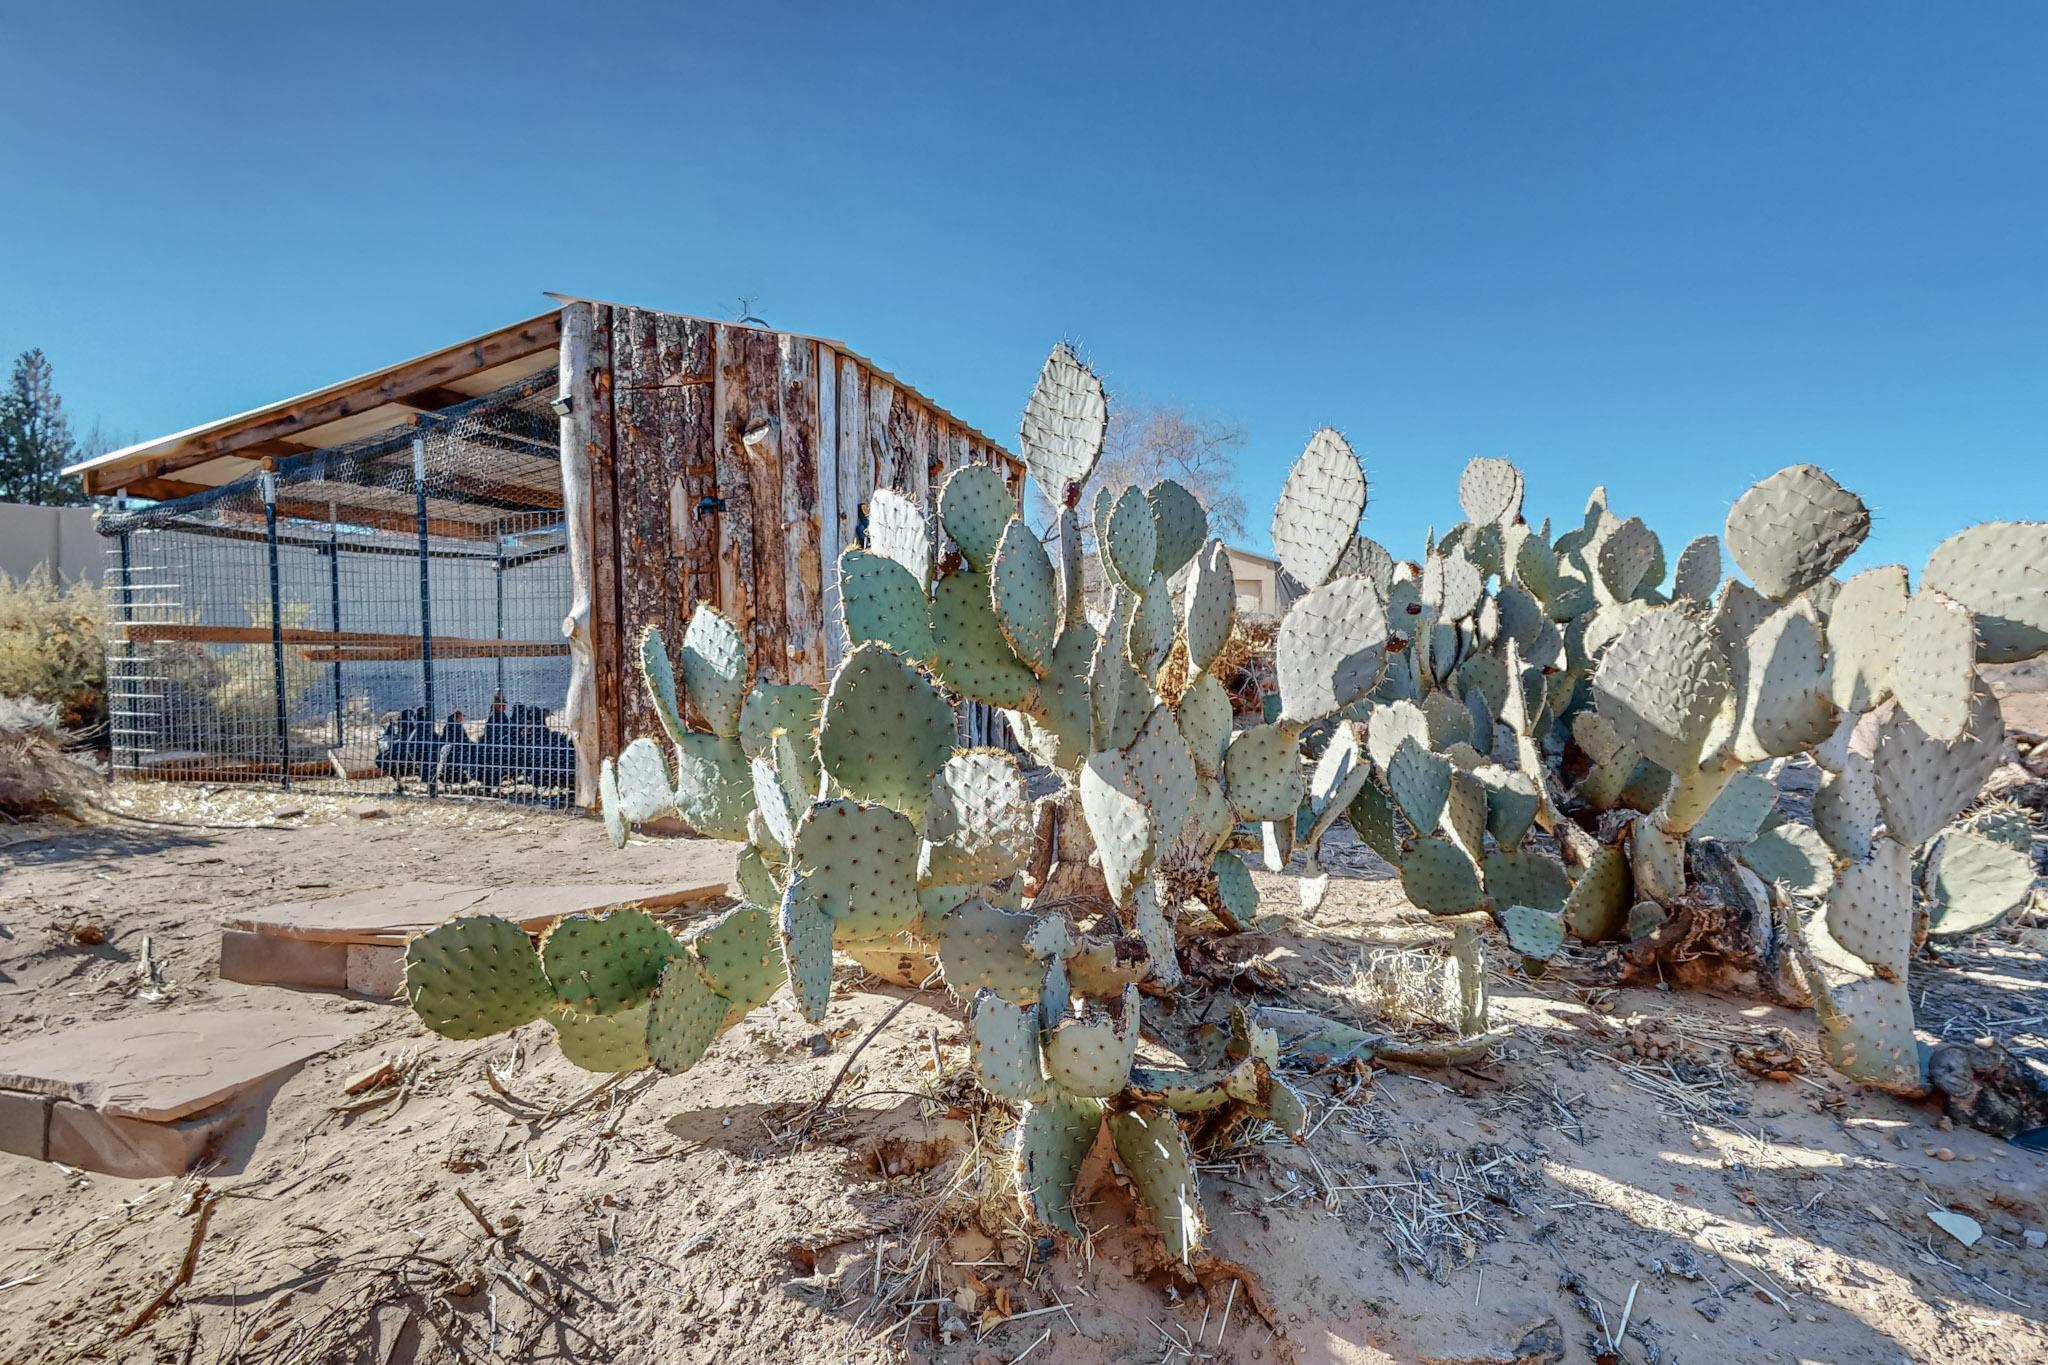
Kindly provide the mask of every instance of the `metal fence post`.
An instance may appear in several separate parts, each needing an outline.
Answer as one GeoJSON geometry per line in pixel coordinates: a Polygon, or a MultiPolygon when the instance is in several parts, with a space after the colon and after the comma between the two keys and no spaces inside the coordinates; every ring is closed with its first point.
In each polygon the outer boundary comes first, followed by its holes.
{"type": "MultiPolygon", "coordinates": [[[[331,629],[338,635],[341,629],[341,595],[339,573],[338,508],[330,502],[330,535],[327,552],[330,563],[330,585],[331,629]]],[[[331,673],[335,745],[338,750],[345,744],[343,683],[341,657],[342,651],[337,642],[331,673]]]]}
{"type": "Polygon", "coordinates": [[[278,769],[280,787],[290,789],[290,756],[284,659],[275,474],[266,468],[258,478],[265,510],[275,727],[279,750],[278,769]]]}
{"type": "MultiPolygon", "coordinates": [[[[503,527],[494,527],[495,560],[496,638],[501,641],[505,638],[505,604],[504,589],[505,559],[503,527]]],[[[497,692],[502,696],[505,685],[505,658],[501,652],[496,659],[495,684],[497,692]]]]}
{"type": "MultiPolygon", "coordinates": [[[[424,436],[416,435],[413,441],[413,466],[416,504],[419,563],[420,633],[425,713],[424,734],[435,735],[435,689],[433,665],[429,561],[429,533],[425,446],[424,436]]],[[[427,763],[425,776],[429,798],[438,796],[438,785],[440,746],[429,744],[431,761],[427,763]]]]}

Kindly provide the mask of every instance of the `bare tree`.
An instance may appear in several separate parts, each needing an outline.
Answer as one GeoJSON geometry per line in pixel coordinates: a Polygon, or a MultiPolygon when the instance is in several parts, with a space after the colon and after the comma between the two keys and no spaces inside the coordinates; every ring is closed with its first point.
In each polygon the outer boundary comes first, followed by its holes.
{"type": "Polygon", "coordinates": [[[1162,479],[1173,479],[1187,488],[1207,509],[1210,534],[1229,541],[1245,534],[1245,502],[1232,486],[1231,476],[1248,440],[1242,425],[1193,413],[1184,404],[1172,403],[1120,408],[1113,405],[1103,452],[1095,477],[1098,485],[1115,491],[1130,484],[1145,488],[1162,479]]]}

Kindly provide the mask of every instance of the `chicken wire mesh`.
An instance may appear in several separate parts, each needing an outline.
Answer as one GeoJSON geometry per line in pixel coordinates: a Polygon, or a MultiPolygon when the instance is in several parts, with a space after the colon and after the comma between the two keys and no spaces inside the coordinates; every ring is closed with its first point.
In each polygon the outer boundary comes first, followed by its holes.
{"type": "Polygon", "coordinates": [[[417,794],[565,804],[574,796],[575,747],[558,720],[570,673],[561,627],[571,596],[551,371],[370,437],[278,461],[272,469],[197,495],[100,518],[108,552],[110,737],[114,772],[126,778],[261,783],[333,794],[417,794]]]}

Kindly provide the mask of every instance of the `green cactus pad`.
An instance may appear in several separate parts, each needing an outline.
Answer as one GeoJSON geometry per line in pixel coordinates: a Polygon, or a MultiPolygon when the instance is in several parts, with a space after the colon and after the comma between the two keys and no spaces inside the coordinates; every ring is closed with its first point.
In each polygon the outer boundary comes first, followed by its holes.
{"type": "Polygon", "coordinates": [[[1588,942],[1605,942],[1621,936],[1625,930],[1628,912],[1634,899],[1626,855],[1616,847],[1607,846],[1600,849],[1572,887],[1562,906],[1564,927],[1575,937],[1588,942]]]}
{"type": "Polygon", "coordinates": [[[1139,1033],[1139,991],[1135,985],[1126,987],[1122,999],[1110,1002],[1081,1001],[1084,1014],[1062,1018],[1050,1025],[1043,1042],[1045,1072],[1054,1084],[1074,1095],[1104,1097],[1116,1094],[1126,1084],[1135,1056],[1139,1033]]]}
{"type": "Polygon", "coordinates": [[[1486,825],[1495,842],[1504,849],[1518,848],[1541,807],[1542,799],[1535,777],[1494,763],[1474,769],[1474,774],[1486,788],[1486,825]]]}
{"type": "Polygon", "coordinates": [[[1744,843],[1755,838],[1777,803],[1777,788],[1770,780],[1750,771],[1742,771],[1733,776],[1690,832],[1692,837],[1718,840],[1731,843],[1744,843]]]}
{"type": "Polygon", "coordinates": [[[1829,650],[1828,685],[1831,700],[1842,710],[1861,712],[1872,709],[1892,693],[1909,603],[1907,576],[1903,566],[1891,565],[1869,569],[1846,581],[1835,602],[1826,629],[1829,650]]]}
{"type": "Polygon", "coordinates": [[[1523,477],[1517,467],[1507,460],[1488,457],[1479,457],[1469,460],[1459,480],[1458,499],[1467,519],[1474,524],[1513,522],[1520,513],[1523,496],[1523,477]]]}
{"type": "MultiPolygon", "coordinates": [[[[778,765],[771,756],[759,756],[750,760],[755,805],[754,820],[758,822],[759,832],[773,848],[786,850],[793,838],[796,815],[796,801],[784,785],[778,765]]],[[[788,746],[787,735],[777,736],[783,745],[788,746]]]]}
{"type": "Polygon", "coordinates": [[[1718,539],[1710,535],[1698,537],[1687,544],[1680,553],[1673,581],[1673,596],[1687,598],[1700,603],[1708,603],[1712,598],[1720,582],[1720,555],[1718,539]]]}
{"type": "Polygon", "coordinates": [[[833,918],[810,892],[802,876],[792,876],[779,908],[778,930],[785,973],[801,1016],[810,1023],[821,1023],[829,1004],[832,960],[833,918]]]}
{"type": "Polygon", "coordinates": [[[2029,841],[2016,845],[1964,827],[1951,827],[1944,835],[1935,866],[1929,933],[1936,937],[1951,937],[1988,928],[2027,900],[2035,879],[2029,841]]]}
{"type": "Polygon", "coordinates": [[[674,803],[677,815],[695,832],[705,837],[735,840],[748,839],[747,815],[752,806],[753,788],[751,766],[737,739],[690,732],[675,744],[676,780],[674,803]]]}
{"type": "Polygon", "coordinates": [[[1058,501],[1067,484],[1084,485],[1091,476],[1103,444],[1107,420],[1107,401],[1101,380],[1063,341],[1052,350],[1027,402],[1020,424],[1020,451],[1028,470],[1048,496],[1058,501]]]}
{"type": "Polygon", "coordinates": [[[878,804],[860,804],[844,798],[814,803],[799,821],[792,850],[793,881],[802,880],[807,896],[832,920],[835,934],[846,943],[870,944],[898,935],[917,921],[921,908],[917,892],[918,839],[914,824],[898,810],[878,804]]]}
{"type": "Polygon", "coordinates": [[[1194,1158],[1183,1131],[1169,1110],[1144,1107],[1125,1111],[1110,1110],[1106,1120],[1122,1166],[1129,1175],[1141,1203],[1147,1208],[1170,1257],[1188,1263],[1204,1244],[1206,1233],[1194,1158]]]}
{"type": "Polygon", "coordinates": [[[849,548],[842,554],[839,566],[842,616],[849,645],[859,646],[874,641],[910,658],[928,662],[934,654],[931,603],[913,575],[897,561],[870,550],[849,548]]]}
{"type": "Polygon", "coordinates": [[[1427,556],[1424,562],[1421,586],[1421,600],[1425,606],[1437,612],[1443,621],[1457,621],[1473,615],[1478,609],[1484,595],[1484,580],[1478,568],[1459,550],[1444,551],[1427,556]]]}
{"type": "Polygon", "coordinates": [[[1429,730],[1427,717],[1421,707],[1409,700],[1404,699],[1372,706],[1368,724],[1367,751],[1374,764],[1384,776],[1403,740],[1411,740],[1425,750],[1432,749],[1436,743],[1429,730]]]}
{"type": "Polygon", "coordinates": [[[1230,636],[1235,610],[1235,589],[1227,554],[1221,541],[1212,541],[1198,553],[1184,594],[1183,626],[1192,672],[1206,670],[1230,636]]]}
{"type": "Polygon", "coordinates": [[[1873,765],[1873,778],[1878,803],[1891,836],[1908,847],[1917,847],[1930,839],[1975,799],[1996,763],[2004,740],[2004,726],[1997,699],[1980,683],[1973,697],[1971,714],[1962,737],[1950,745],[1930,736],[1902,709],[1897,709],[1879,725],[1873,765]]]}
{"type": "Polygon", "coordinates": [[[1210,870],[1216,885],[1216,892],[1230,918],[1239,925],[1249,925],[1257,916],[1259,896],[1249,868],[1235,852],[1224,850],[1211,859],[1210,870]]]}
{"type": "Polygon", "coordinates": [[[1141,678],[1149,683],[1156,680],[1172,648],[1175,638],[1176,617],[1166,579],[1156,572],[1138,595],[1124,636],[1125,651],[1141,678]]]}
{"type": "Polygon", "coordinates": [[[1110,620],[1097,643],[1090,663],[1091,732],[1095,750],[1120,749],[1132,740],[1153,704],[1152,692],[1131,662],[1125,646],[1133,597],[1120,587],[1114,595],[1110,620]]]}
{"type": "Polygon", "coordinates": [[[658,627],[651,625],[644,627],[638,640],[638,657],[643,680],[651,702],[664,729],[672,740],[678,738],[685,732],[675,676],[664,639],[658,627]]]}
{"type": "Polygon", "coordinates": [[[1739,698],[1739,713],[1728,748],[1737,762],[1748,763],[1789,755],[1823,741],[1834,729],[1838,715],[1827,690],[1825,649],[1818,623],[1805,611],[1796,607],[1778,610],[1755,625],[1739,648],[1730,649],[1732,689],[1739,698]]]}
{"type": "Polygon", "coordinates": [[[1783,469],[1748,489],[1733,505],[1726,520],[1725,539],[1730,554],[1758,591],[1775,600],[1785,600],[1829,576],[1862,542],[1870,528],[1870,515],[1863,502],[1814,465],[1798,465],[1783,469]]]}
{"type": "Polygon", "coordinates": [[[750,757],[764,752],[774,731],[783,730],[793,737],[806,737],[815,733],[823,697],[818,689],[806,684],[778,684],[757,681],[749,692],[741,712],[739,739],[743,752],[750,757]]]}
{"type": "Polygon", "coordinates": [[[1014,654],[1037,672],[1045,670],[1060,630],[1061,601],[1053,563],[1036,535],[1021,517],[1012,520],[1002,535],[990,566],[991,606],[1001,632],[1014,654]]]}
{"type": "Polygon", "coordinates": [[[1226,795],[1242,818],[1257,821],[1291,821],[1303,798],[1303,781],[1295,738],[1279,725],[1268,723],[1236,732],[1226,751],[1224,765],[1226,795]]]}
{"type": "Polygon", "coordinates": [[[1767,883],[1773,883],[1796,895],[1818,896],[1826,893],[1834,880],[1832,856],[1825,842],[1811,827],[1798,824],[1783,824],[1771,828],[1737,850],[1740,860],[1767,883]]]}
{"type": "Polygon", "coordinates": [[[1033,810],[1022,773],[1014,757],[1004,751],[984,748],[957,751],[948,758],[934,779],[924,817],[923,834],[928,843],[920,880],[972,884],[1000,880],[1014,874],[1029,856],[1036,832],[1033,810]]]}
{"type": "Polygon", "coordinates": [[[1001,910],[984,899],[974,898],[960,903],[940,917],[936,925],[937,954],[947,987],[963,999],[971,1000],[976,991],[986,986],[1017,1005],[1028,1006],[1038,1002],[1044,979],[1043,964],[1027,943],[1037,917],[1001,910]]]}
{"type": "Polygon", "coordinates": [[[1126,762],[1147,807],[1158,844],[1163,851],[1182,834],[1195,809],[1198,794],[1197,776],[1190,750],[1170,708],[1161,703],[1153,709],[1124,753],[1126,762]]]}
{"type": "Polygon", "coordinates": [[[1501,921],[1511,947],[1525,958],[1546,962],[1563,950],[1564,924],[1562,917],[1552,912],[1521,905],[1508,905],[1501,913],[1501,921]]]}
{"type": "Polygon", "coordinates": [[[951,752],[955,718],[944,697],[909,661],[879,645],[866,644],[849,653],[834,676],[824,704],[818,740],[820,762],[839,788],[859,800],[882,802],[914,817],[921,816],[935,777],[951,752]]]}
{"type": "Polygon", "coordinates": [[[1051,756],[1037,755],[1050,766],[1066,771],[1074,770],[1091,749],[1093,741],[1089,671],[1098,642],[1096,630],[1084,619],[1076,619],[1067,624],[1057,641],[1039,689],[1040,713],[1037,722],[1053,741],[1051,756]]]}
{"type": "Polygon", "coordinates": [[[1121,491],[1111,505],[1107,526],[1107,537],[1100,546],[1105,564],[1121,583],[1140,592],[1152,578],[1157,554],[1156,530],[1150,505],[1142,489],[1130,485],[1121,491]]]}
{"type": "Polygon", "coordinates": [[[1036,1225],[1049,1227],[1076,1238],[1085,1235],[1072,1210],[1074,1188],[1082,1165],[1102,1127],[1103,1103],[1050,1088],[1044,1099],[1027,1106],[1017,1131],[1014,1165],[1015,1184],[1025,1213],[1036,1225]]]}
{"type": "Polygon", "coordinates": [[[1442,831],[1470,857],[1478,862],[1485,854],[1487,789],[1475,774],[1453,766],[1450,772],[1450,782],[1441,820],[1442,831]]]}
{"type": "Polygon", "coordinates": [[[1417,831],[1435,831],[1448,800],[1453,769],[1448,760],[1408,739],[1403,739],[1385,773],[1389,788],[1399,806],[1417,831]]]}
{"type": "Polygon", "coordinates": [[[1271,539],[1283,568],[1306,588],[1317,588],[1327,581],[1352,544],[1367,501],[1367,484],[1362,466],[1342,436],[1328,427],[1315,432],[1285,482],[1273,515],[1271,539]]]}
{"type": "Polygon", "coordinates": [[[770,862],[768,853],[760,845],[751,842],[741,849],[736,861],[735,880],[742,900],[757,906],[773,906],[779,903],[781,891],[779,864],[770,862]]]}
{"type": "Polygon", "coordinates": [[[1016,1005],[989,988],[976,991],[969,1014],[972,1063],[984,1089],[999,1098],[1019,1105],[1043,1099],[1047,1088],[1040,1064],[1036,1012],[1016,1005]]]}
{"type": "Polygon", "coordinates": [[[936,671],[948,688],[966,698],[1002,708],[1030,709],[1039,683],[1034,671],[1019,659],[1004,636],[993,609],[989,581],[982,572],[958,571],[938,580],[932,605],[936,671]]]}
{"type": "Polygon", "coordinates": [[[997,468],[983,464],[965,464],[954,470],[941,488],[938,505],[942,527],[977,574],[985,574],[1005,528],[1019,510],[1015,497],[997,468]]]}
{"type": "Polygon", "coordinates": [[[1976,632],[1971,612],[1949,596],[1925,587],[1910,600],[1904,623],[1893,684],[1898,702],[1928,736],[1945,744],[1959,739],[1969,719],[1971,699],[1976,685],[1975,658],[1976,632]]]}
{"type": "Polygon", "coordinates": [[[1913,857],[1907,849],[1887,837],[1877,840],[1870,860],[1846,865],[1836,876],[1825,911],[1827,928],[1834,941],[1870,967],[1878,976],[1903,980],[1912,946],[1915,909],[1911,878],[1913,857]]]}
{"type": "Polygon", "coordinates": [[[646,1003],[668,960],[684,951],[679,940],[640,908],[626,907],[596,914],[572,914],[559,919],[541,936],[539,951],[543,970],[561,1003],[576,1014],[609,1015],[646,1003]]]}
{"type": "Polygon", "coordinates": [[[405,998],[427,1027],[444,1037],[465,1041],[504,1032],[537,1019],[558,1003],[527,933],[517,925],[494,916],[469,916],[452,919],[408,941],[404,959],[405,998]]]}
{"type": "Polygon", "coordinates": [[[1395,828],[1393,803],[1382,787],[1369,780],[1356,793],[1346,811],[1347,819],[1360,839],[1383,859],[1398,868],[1404,859],[1395,828]]]}
{"type": "Polygon", "coordinates": [[[1813,826],[1838,857],[1857,862],[1869,856],[1882,812],[1878,803],[1872,763],[1864,754],[1847,753],[1839,772],[1825,774],[1811,806],[1813,826]]]}
{"type": "Polygon", "coordinates": [[[1489,902],[1472,859],[1447,839],[1431,836],[1419,840],[1401,861],[1402,887],[1409,900],[1418,907],[1435,914],[1450,915],[1484,908],[1489,902]]]}
{"type": "Polygon", "coordinates": [[[1109,891],[1118,904],[1125,904],[1136,885],[1150,876],[1152,862],[1161,841],[1161,831],[1155,823],[1152,811],[1124,752],[1115,750],[1092,754],[1080,773],[1079,797],[1109,891]]]}
{"type": "Polygon", "coordinates": [[[600,814],[607,837],[614,849],[623,849],[628,841],[629,829],[622,812],[622,800],[619,787],[616,759],[608,756],[600,762],[597,782],[600,814]]]}
{"type": "Polygon", "coordinates": [[[619,817],[629,826],[654,819],[671,809],[675,803],[674,789],[670,781],[668,766],[660,748],[653,740],[643,737],[630,742],[616,760],[615,777],[619,817]]]}
{"type": "Polygon", "coordinates": [[[685,630],[683,645],[683,675],[686,695],[716,735],[729,738],[737,735],[740,714],[748,688],[749,665],[746,644],[737,626],[714,608],[700,603],[695,609],[685,630]]]}
{"type": "Polygon", "coordinates": [[[1922,590],[1936,589],[1964,605],[1974,614],[1979,640],[1979,658],[1986,663],[2008,663],[2033,658],[2048,649],[2048,522],[1997,521],[1973,526],[1942,542],[1932,554],[1922,574],[1922,590]]]}
{"type": "Polygon", "coordinates": [[[684,1072],[693,1067],[722,1030],[729,1004],[713,990],[696,961],[686,955],[671,959],[662,972],[646,1016],[646,1043],[648,1056],[657,1069],[672,1074],[684,1072]]]}
{"type": "Polygon", "coordinates": [[[1222,769],[1224,756],[1232,734],[1233,714],[1227,691],[1213,676],[1203,672],[1193,678],[1182,693],[1175,711],[1176,721],[1189,748],[1197,773],[1204,778],[1215,777],[1222,769]]]}
{"type": "Polygon", "coordinates": [[[1655,585],[1647,577],[1651,567],[1661,559],[1661,550],[1656,536],[1639,517],[1631,517],[1616,525],[1600,540],[1594,565],[1599,582],[1613,601],[1624,601],[1636,597],[1640,588],[1655,585]]]}
{"type": "Polygon", "coordinates": [[[713,989],[733,1008],[743,1013],[767,1001],[787,977],[780,949],[776,913],[757,905],[741,905],[694,929],[686,942],[713,989]]]}
{"type": "Polygon", "coordinates": [[[1170,579],[1190,562],[1201,549],[1208,537],[1207,514],[1201,502],[1182,485],[1172,480],[1160,480],[1147,490],[1146,497],[1155,527],[1154,570],[1170,579]]]}
{"type": "Polygon", "coordinates": [[[930,585],[932,573],[932,549],[934,534],[929,520],[916,502],[891,489],[876,489],[869,500],[867,530],[867,548],[903,566],[922,590],[930,585]]]}
{"type": "Polygon", "coordinates": [[[1363,578],[1340,578],[1304,594],[1291,606],[1281,624],[1275,644],[1275,665],[1283,701],[1282,720],[1311,723],[1364,696],[1377,682],[1385,660],[1389,621],[1376,589],[1363,578]]]}
{"type": "Polygon", "coordinates": [[[1694,768],[1731,686],[1722,650],[1702,611],[1688,602],[1650,610],[1629,624],[1608,648],[1591,680],[1596,707],[1620,739],[1669,771],[1694,768]]]}
{"type": "Polygon", "coordinates": [[[1357,534],[1340,562],[1337,571],[1339,575],[1362,577],[1373,585],[1383,602],[1390,599],[1395,579],[1395,562],[1385,547],[1369,537],[1357,534]]]}
{"type": "Polygon", "coordinates": [[[1309,778],[1306,807],[1308,824],[1300,840],[1311,845],[1317,844],[1346,809],[1371,776],[1363,739],[1364,725],[1347,721],[1339,723],[1327,741],[1309,778]]]}
{"type": "Polygon", "coordinates": [[[1555,857],[1539,851],[1511,851],[1497,850],[1486,855],[1483,865],[1483,881],[1487,897],[1498,906],[1516,904],[1551,912],[1561,911],[1574,884],[1555,857]]]}
{"type": "Polygon", "coordinates": [[[1808,915],[1791,937],[1798,962],[1812,994],[1820,1023],[1823,1054],[1830,1064],[1851,1078],[1912,1097],[1925,1091],[1920,1052],[1914,1035],[1912,999],[1904,980],[1873,976],[1866,964],[1833,940],[1823,914],[1808,915]]]}
{"type": "Polygon", "coordinates": [[[1176,939],[1173,925],[1161,901],[1156,880],[1139,884],[1134,891],[1130,908],[1131,929],[1143,943],[1151,966],[1151,979],[1162,989],[1171,990],[1179,986],[1182,976],[1176,952],[1176,939]]]}
{"type": "Polygon", "coordinates": [[[1625,937],[1630,942],[1637,942],[1649,937],[1661,930],[1668,920],[1668,914],[1661,906],[1649,901],[1638,901],[1629,911],[1625,927],[1625,937]]]}
{"type": "Polygon", "coordinates": [[[643,1004],[626,1011],[604,1016],[562,1014],[552,1017],[559,1047],[566,1060],[585,1070],[602,1073],[619,1073],[637,1070],[650,1064],[647,1042],[647,1022],[650,1006],[643,1004]]]}

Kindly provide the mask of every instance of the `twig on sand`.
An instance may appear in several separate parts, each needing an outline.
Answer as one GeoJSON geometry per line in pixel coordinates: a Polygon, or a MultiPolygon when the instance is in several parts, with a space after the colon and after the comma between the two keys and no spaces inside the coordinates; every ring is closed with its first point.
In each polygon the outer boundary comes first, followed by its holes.
{"type": "Polygon", "coordinates": [[[496,1241],[501,1235],[466,1192],[458,1186],[454,1191],[459,1201],[483,1229],[490,1240],[496,1241]]]}
{"type": "Polygon", "coordinates": [[[116,1336],[116,1340],[125,1339],[150,1322],[169,1302],[175,1292],[190,1281],[195,1271],[201,1245],[207,1231],[211,1217],[220,1197],[217,1193],[207,1192],[200,1196],[191,1236],[177,1272],[166,1286],[116,1336]]]}
{"type": "Polygon", "coordinates": [[[801,1125],[806,1131],[823,1112],[863,1051],[893,1019],[897,1017],[916,997],[912,995],[905,995],[867,1032],[851,1051],[835,1076],[819,1099],[805,1112],[801,1125]]]}

